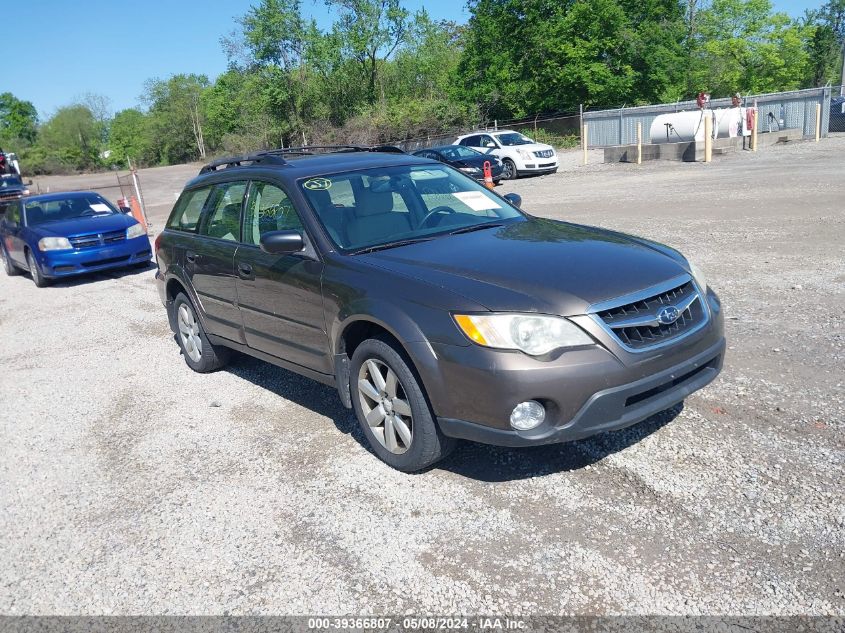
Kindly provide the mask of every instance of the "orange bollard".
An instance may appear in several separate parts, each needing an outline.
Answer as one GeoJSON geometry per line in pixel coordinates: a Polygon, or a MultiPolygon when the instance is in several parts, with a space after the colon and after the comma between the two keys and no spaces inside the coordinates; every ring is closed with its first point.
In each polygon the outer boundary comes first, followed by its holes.
{"type": "Polygon", "coordinates": [[[138,201],[135,196],[130,196],[129,201],[132,216],[139,222],[143,228],[145,232],[148,232],[148,228],[144,218],[138,201]]]}
{"type": "Polygon", "coordinates": [[[490,161],[485,161],[483,165],[484,181],[484,185],[489,189],[494,189],[494,183],[492,177],[491,165],[490,161]]]}

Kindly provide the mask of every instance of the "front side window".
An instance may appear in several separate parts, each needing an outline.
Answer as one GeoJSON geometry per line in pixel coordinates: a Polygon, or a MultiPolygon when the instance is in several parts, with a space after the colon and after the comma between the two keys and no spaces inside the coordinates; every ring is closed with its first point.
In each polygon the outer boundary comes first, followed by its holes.
{"type": "Polygon", "coordinates": [[[35,226],[57,221],[69,220],[100,215],[109,215],[119,213],[108,201],[96,194],[85,194],[65,197],[31,201],[24,204],[24,212],[27,226],[35,226]]]}
{"type": "MultiPolygon", "coordinates": [[[[5,215],[7,223],[17,225],[20,221],[20,213],[21,203],[18,201],[13,201],[8,203],[5,210],[5,215]]],[[[2,206],[0,206],[0,211],[2,211],[2,206]]]]}
{"type": "Polygon", "coordinates": [[[277,186],[268,183],[258,182],[253,182],[251,186],[246,209],[244,225],[245,229],[243,242],[248,244],[259,245],[261,236],[269,232],[287,230],[298,230],[303,231],[303,226],[297,213],[287,194],[277,186]]]}
{"type": "Polygon", "coordinates": [[[496,224],[506,221],[515,221],[523,217],[519,211],[475,181],[448,167],[439,165],[407,165],[386,167],[305,179],[298,183],[305,197],[336,245],[345,252],[356,251],[403,241],[442,237],[456,231],[482,224],[496,224]],[[334,195],[341,191],[346,195],[334,195]]]}
{"type": "Polygon", "coordinates": [[[200,234],[219,239],[230,241],[240,241],[240,225],[241,211],[247,187],[247,182],[233,182],[217,185],[214,189],[214,194],[206,221],[201,223],[200,234]]]}
{"type": "Polygon", "coordinates": [[[535,142],[526,136],[516,132],[497,134],[496,137],[501,145],[506,146],[516,146],[521,145],[532,144],[535,142]]]}
{"type": "Polygon", "coordinates": [[[195,232],[197,228],[202,211],[211,191],[211,187],[206,187],[182,193],[176,204],[169,220],[167,224],[167,228],[191,232],[195,232]]]}

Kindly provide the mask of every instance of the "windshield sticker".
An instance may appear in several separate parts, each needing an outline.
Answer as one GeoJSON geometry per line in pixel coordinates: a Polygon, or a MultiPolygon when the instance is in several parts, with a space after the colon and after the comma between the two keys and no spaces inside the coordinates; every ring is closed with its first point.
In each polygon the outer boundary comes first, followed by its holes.
{"type": "Polygon", "coordinates": [[[321,190],[325,190],[330,189],[332,185],[332,181],[327,178],[312,178],[303,183],[304,188],[314,191],[321,190]]]}
{"type": "Polygon", "coordinates": [[[474,211],[483,211],[503,208],[496,201],[490,198],[480,191],[470,191],[466,192],[460,192],[452,193],[452,195],[474,211]]]}
{"type": "Polygon", "coordinates": [[[101,203],[94,203],[90,205],[91,209],[97,212],[112,212],[109,206],[105,204],[101,203]]]}

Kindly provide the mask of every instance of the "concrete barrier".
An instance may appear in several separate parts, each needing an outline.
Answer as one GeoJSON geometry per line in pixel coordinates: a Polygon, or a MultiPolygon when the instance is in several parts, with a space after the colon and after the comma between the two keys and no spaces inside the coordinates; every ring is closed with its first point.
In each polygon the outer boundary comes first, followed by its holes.
{"type": "MultiPolygon", "coordinates": [[[[689,162],[704,161],[704,142],[693,142],[653,144],[642,144],[641,161],[655,160],[671,160],[689,162]]],[[[769,132],[760,132],[757,137],[758,147],[763,147],[785,142],[803,140],[803,130],[795,128],[769,132]]],[[[637,163],[638,155],[638,148],[636,144],[604,148],[604,163],[621,162],[637,163]]],[[[713,154],[722,155],[743,149],[743,137],[713,139],[713,154]]]]}

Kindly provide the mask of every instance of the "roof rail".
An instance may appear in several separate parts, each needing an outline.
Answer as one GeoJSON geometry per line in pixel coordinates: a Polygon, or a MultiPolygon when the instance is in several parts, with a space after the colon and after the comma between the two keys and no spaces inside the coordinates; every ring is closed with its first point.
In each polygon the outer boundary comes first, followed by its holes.
{"type": "Polygon", "coordinates": [[[265,152],[258,152],[251,154],[242,156],[221,158],[203,166],[200,171],[200,175],[216,171],[218,167],[222,166],[227,167],[240,166],[244,163],[259,164],[268,164],[283,165],[288,162],[279,156],[275,156],[265,152]]]}
{"type": "Polygon", "coordinates": [[[367,146],[353,145],[311,145],[309,146],[293,147],[265,150],[242,156],[222,158],[211,162],[202,167],[200,174],[210,173],[222,166],[226,168],[240,166],[244,163],[282,165],[289,163],[283,157],[287,155],[311,155],[323,153],[379,152],[404,154],[405,152],[396,146],[388,145],[367,146]]]}
{"type": "Polygon", "coordinates": [[[396,146],[388,145],[365,146],[359,145],[306,145],[306,146],[282,148],[271,150],[267,150],[261,153],[277,155],[291,154],[308,155],[318,153],[333,153],[366,152],[403,153],[405,152],[396,146]]]}

